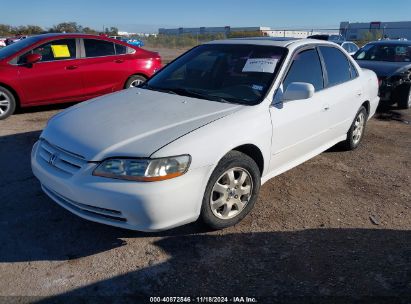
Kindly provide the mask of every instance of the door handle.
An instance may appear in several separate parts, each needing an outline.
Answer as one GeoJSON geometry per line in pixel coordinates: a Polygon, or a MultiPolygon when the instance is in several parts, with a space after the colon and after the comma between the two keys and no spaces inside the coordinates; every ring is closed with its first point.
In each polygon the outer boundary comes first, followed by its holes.
{"type": "Polygon", "coordinates": [[[122,63],[125,61],[121,59],[118,59],[113,62],[118,63],[122,63]]]}
{"type": "Polygon", "coordinates": [[[324,105],[323,108],[324,111],[328,111],[330,108],[331,107],[327,104],[328,105],[324,105]]]}
{"type": "Polygon", "coordinates": [[[361,96],[362,94],[362,92],[358,92],[357,95],[357,96],[361,96]]]}
{"type": "Polygon", "coordinates": [[[74,65],[70,65],[72,66],[68,66],[67,65],[66,70],[73,70],[78,68],[78,66],[74,65]]]}

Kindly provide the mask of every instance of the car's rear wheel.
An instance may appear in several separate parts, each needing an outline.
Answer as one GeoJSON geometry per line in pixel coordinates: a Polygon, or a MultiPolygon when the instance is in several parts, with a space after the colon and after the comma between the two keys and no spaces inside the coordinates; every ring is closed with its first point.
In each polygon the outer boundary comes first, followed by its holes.
{"type": "Polygon", "coordinates": [[[238,151],[232,151],[222,158],[211,176],[207,185],[202,204],[201,215],[202,220],[209,226],[215,229],[220,229],[234,225],[243,219],[250,211],[253,207],[257,199],[260,186],[260,171],[255,161],[248,156],[238,151]]]}
{"type": "Polygon", "coordinates": [[[125,89],[137,87],[144,83],[147,79],[147,78],[141,75],[132,75],[127,81],[125,85],[125,89]]]}
{"type": "Polygon", "coordinates": [[[347,139],[341,143],[341,146],[346,150],[353,150],[357,148],[359,146],[364,134],[368,115],[367,111],[364,106],[361,106],[361,107],[357,113],[353,122],[348,132],[347,133],[347,139]]]}
{"type": "Polygon", "coordinates": [[[16,101],[14,96],[10,91],[3,87],[0,87],[0,120],[4,119],[13,114],[15,110],[16,106],[16,101]]]}
{"type": "Polygon", "coordinates": [[[398,87],[396,92],[396,96],[395,97],[399,108],[403,109],[407,109],[411,108],[411,84],[407,83],[408,84],[403,84],[398,87]]]}

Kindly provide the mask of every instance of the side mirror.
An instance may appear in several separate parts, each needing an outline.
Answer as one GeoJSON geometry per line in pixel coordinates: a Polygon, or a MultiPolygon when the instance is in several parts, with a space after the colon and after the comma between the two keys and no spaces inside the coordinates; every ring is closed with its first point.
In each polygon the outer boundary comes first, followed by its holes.
{"type": "Polygon", "coordinates": [[[27,64],[33,64],[39,62],[42,58],[43,57],[39,54],[28,54],[25,58],[27,64]]]}
{"type": "Polygon", "coordinates": [[[314,95],[315,89],[313,85],[309,83],[299,82],[293,82],[288,85],[288,86],[283,96],[283,101],[300,100],[311,98],[314,95]]]}

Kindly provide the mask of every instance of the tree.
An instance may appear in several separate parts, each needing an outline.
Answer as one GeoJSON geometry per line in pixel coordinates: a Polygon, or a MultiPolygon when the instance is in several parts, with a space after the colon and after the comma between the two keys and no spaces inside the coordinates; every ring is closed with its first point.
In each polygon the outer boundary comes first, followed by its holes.
{"type": "Polygon", "coordinates": [[[83,29],[83,33],[90,34],[97,34],[99,33],[95,30],[89,27],[84,27],[83,29]]]}
{"type": "Polygon", "coordinates": [[[12,27],[9,25],[4,24],[0,24],[0,36],[6,36],[10,35],[12,31],[12,27]]]}
{"type": "Polygon", "coordinates": [[[83,27],[75,22],[64,22],[54,26],[50,29],[50,32],[65,33],[78,33],[83,31],[83,27]]]}
{"type": "Polygon", "coordinates": [[[112,27],[108,28],[105,28],[105,34],[111,36],[117,36],[118,34],[118,28],[116,27],[112,27]]]}
{"type": "Polygon", "coordinates": [[[12,28],[12,32],[13,34],[30,35],[35,35],[40,34],[44,32],[44,29],[39,26],[35,25],[28,25],[26,26],[22,26],[14,27],[12,28]]]}

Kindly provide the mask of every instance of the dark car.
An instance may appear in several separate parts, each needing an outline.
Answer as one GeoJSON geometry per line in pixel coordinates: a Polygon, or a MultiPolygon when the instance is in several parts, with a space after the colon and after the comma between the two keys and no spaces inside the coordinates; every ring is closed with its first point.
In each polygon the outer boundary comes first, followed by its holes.
{"type": "Polygon", "coordinates": [[[307,37],[307,38],[312,39],[322,40],[336,42],[344,42],[345,40],[343,36],[342,35],[338,35],[332,34],[334,35],[324,34],[315,34],[307,37]]]}
{"type": "Polygon", "coordinates": [[[372,42],[367,44],[358,51],[354,56],[354,58],[362,68],[373,70],[378,76],[380,88],[379,93],[382,103],[391,105],[397,103],[399,108],[407,109],[411,107],[411,41],[387,40],[372,42]]]}

